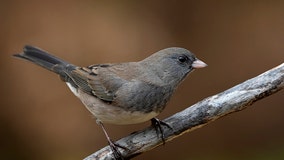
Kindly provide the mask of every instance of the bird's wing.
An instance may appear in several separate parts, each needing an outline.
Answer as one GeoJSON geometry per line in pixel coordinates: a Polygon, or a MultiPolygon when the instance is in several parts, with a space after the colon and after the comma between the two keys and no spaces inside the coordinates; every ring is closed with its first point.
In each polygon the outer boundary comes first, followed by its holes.
{"type": "Polygon", "coordinates": [[[110,65],[91,65],[93,66],[85,67],[79,67],[76,69],[71,71],[70,74],[71,79],[72,79],[79,89],[80,89],[89,94],[91,94],[97,97],[102,100],[111,102],[112,101],[113,101],[115,97],[115,93],[118,89],[120,87],[125,83],[128,81],[122,78],[113,71],[113,70],[109,69],[110,65]]]}

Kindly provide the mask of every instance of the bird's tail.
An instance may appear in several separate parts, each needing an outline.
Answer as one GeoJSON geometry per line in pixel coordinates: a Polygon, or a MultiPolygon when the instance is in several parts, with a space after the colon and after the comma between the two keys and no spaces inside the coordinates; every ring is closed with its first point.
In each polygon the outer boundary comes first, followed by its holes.
{"type": "Polygon", "coordinates": [[[64,77],[66,77],[66,70],[71,70],[75,68],[75,66],[67,62],[48,53],[47,52],[40,49],[32,46],[26,45],[23,49],[23,53],[13,55],[16,57],[24,59],[32,62],[42,67],[58,74],[63,78],[64,77]]]}

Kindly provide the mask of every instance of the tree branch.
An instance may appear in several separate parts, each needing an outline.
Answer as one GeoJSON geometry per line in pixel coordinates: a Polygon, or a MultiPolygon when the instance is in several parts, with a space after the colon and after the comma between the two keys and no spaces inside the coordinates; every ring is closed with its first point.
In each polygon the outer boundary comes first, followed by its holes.
{"type": "MultiPolygon", "coordinates": [[[[207,98],[162,121],[173,127],[162,126],[164,131],[166,141],[169,141],[180,136],[185,133],[190,132],[207,124],[217,119],[234,112],[242,110],[251,105],[255,102],[272,94],[284,88],[284,63],[254,78],[248,80],[225,91],[207,98]]],[[[149,127],[145,129],[134,133],[115,142],[118,145],[128,148],[128,150],[120,148],[119,149],[121,153],[124,157],[131,158],[139,154],[152,149],[162,144],[161,136],[157,136],[156,130],[153,127],[149,127]]],[[[97,159],[102,160],[109,159],[113,159],[113,155],[109,146],[107,146],[87,157],[83,160],[92,160],[97,159]]]]}

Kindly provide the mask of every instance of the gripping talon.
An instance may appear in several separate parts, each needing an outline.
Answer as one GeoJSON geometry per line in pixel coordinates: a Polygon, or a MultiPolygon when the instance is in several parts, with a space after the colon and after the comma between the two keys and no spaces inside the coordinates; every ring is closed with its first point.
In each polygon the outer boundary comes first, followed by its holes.
{"type": "Polygon", "coordinates": [[[108,142],[111,149],[113,153],[115,159],[118,160],[124,160],[124,159],[117,147],[121,147],[111,141],[110,141],[108,142]]]}
{"type": "Polygon", "coordinates": [[[160,132],[161,134],[161,138],[163,142],[163,145],[165,145],[165,138],[164,131],[161,125],[164,125],[171,129],[173,128],[168,124],[156,118],[152,118],[151,121],[152,125],[156,128],[155,129],[158,136],[160,132]]]}
{"type": "Polygon", "coordinates": [[[119,148],[121,148],[125,150],[129,150],[129,149],[120,145],[116,144],[111,140],[106,131],[102,122],[98,120],[97,121],[97,122],[101,127],[102,128],[104,133],[106,137],[110,147],[113,153],[115,159],[118,160],[125,160],[125,159],[122,155],[118,149],[119,148]]]}

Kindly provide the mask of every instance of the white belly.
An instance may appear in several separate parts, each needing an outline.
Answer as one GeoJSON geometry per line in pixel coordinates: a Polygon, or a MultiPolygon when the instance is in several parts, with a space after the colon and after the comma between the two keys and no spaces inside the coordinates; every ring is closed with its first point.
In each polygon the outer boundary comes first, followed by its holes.
{"type": "Polygon", "coordinates": [[[77,91],[78,90],[70,85],[72,84],[66,83],[70,89],[82,102],[89,111],[99,120],[104,123],[114,124],[123,125],[141,123],[149,120],[157,116],[159,114],[155,112],[144,113],[144,112],[135,111],[133,112],[127,111],[120,107],[113,106],[102,101],[93,96],[90,96],[90,95],[83,92],[77,91]]]}

